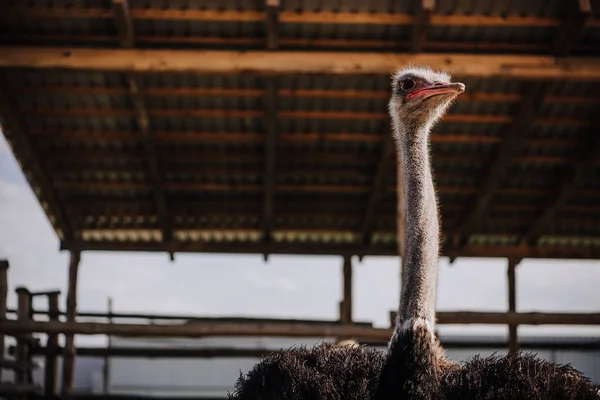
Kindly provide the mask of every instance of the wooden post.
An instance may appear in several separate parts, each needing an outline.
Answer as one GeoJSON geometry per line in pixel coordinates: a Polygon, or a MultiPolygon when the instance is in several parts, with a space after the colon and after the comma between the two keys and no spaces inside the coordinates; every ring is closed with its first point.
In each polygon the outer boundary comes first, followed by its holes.
{"type": "MultiPolygon", "coordinates": [[[[15,383],[20,384],[28,384],[28,369],[31,364],[29,358],[29,345],[31,336],[31,332],[17,336],[16,362],[20,366],[15,372],[15,383]]],[[[25,322],[31,318],[31,294],[28,289],[19,286],[16,290],[18,303],[17,316],[17,320],[25,322]]]]}
{"type": "Polygon", "coordinates": [[[343,299],[342,303],[340,319],[342,324],[352,324],[352,263],[351,256],[345,256],[343,264],[343,299]]]}
{"type": "MultiPolygon", "coordinates": [[[[508,312],[516,312],[516,282],[515,269],[518,264],[520,260],[511,258],[509,258],[508,263],[507,275],[508,277],[508,312]]],[[[518,325],[510,324],[509,327],[509,338],[508,336],[509,352],[512,353],[516,353],[518,350],[518,325]]]]}
{"type": "MultiPolygon", "coordinates": [[[[110,359],[107,351],[107,355],[104,357],[103,376],[103,393],[108,395],[109,387],[110,359]]],[[[112,313],[113,313],[112,298],[108,297],[108,322],[113,324],[112,313]]],[[[108,340],[107,346],[109,350],[112,346],[112,336],[107,334],[108,340]]]]}
{"type": "MultiPolygon", "coordinates": [[[[9,262],[6,260],[0,260],[0,321],[6,318],[7,301],[8,285],[8,272],[9,262]]],[[[2,382],[2,368],[1,366],[4,360],[5,348],[5,335],[0,331],[0,382],[2,382]]]]}
{"type": "MultiPolygon", "coordinates": [[[[74,379],[74,366],[76,353],[73,334],[67,334],[65,337],[65,344],[63,358],[63,369],[61,395],[65,396],[72,396],[74,379]]],[[[77,306],[77,286],[78,268],[80,261],[80,252],[71,252],[70,257],[68,285],[68,289],[66,307],[66,312],[67,322],[75,322],[77,306]]]]}
{"type": "MultiPolygon", "coordinates": [[[[49,334],[47,337],[47,348],[53,350],[46,354],[45,361],[44,384],[44,394],[47,396],[53,396],[57,394],[57,358],[55,350],[59,348],[58,334],[49,334]]],[[[56,292],[47,293],[48,299],[49,321],[59,321],[60,312],[59,307],[59,298],[60,292],[56,291],[56,292]]]]}

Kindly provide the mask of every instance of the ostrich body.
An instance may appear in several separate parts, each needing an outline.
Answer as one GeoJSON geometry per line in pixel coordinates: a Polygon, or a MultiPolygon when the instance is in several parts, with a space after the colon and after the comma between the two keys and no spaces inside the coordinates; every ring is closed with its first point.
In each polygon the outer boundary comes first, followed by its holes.
{"type": "Polygon", "coordinates": [[[462,83],[451,83],[448,75],[421,68],[410,68],[398,71],[393,78],[391,99],[389,105],[399,157],[404,175],[406,197],[406,261],[400,297],[399,310],[394,332],[386,354],[366,346],[338,346],[326,343],[312,348],[296,348],[266,356],[250,371],[238,379],[231,400],[360,400],[507,399],[600,399],[600,393],[587,378],[571,367],[554,364],[523,354],[482,358],[477,356],[462,365],[446,360],[443,349],[434,335],[439,246],[439,221],[436,196],[429,159],[428,143],[430,129],[441,118],[456,96],[465,89],[462,83]]]}

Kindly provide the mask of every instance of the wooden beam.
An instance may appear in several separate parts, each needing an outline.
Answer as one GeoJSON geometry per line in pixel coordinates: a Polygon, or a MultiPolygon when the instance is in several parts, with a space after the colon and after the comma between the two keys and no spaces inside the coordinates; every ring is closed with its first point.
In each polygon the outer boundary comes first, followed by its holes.
{"type": "MultiPolygon", "coordinates": [[[[398,247],[396,243],[365,246],[353,242],[345,243],[302,243],[286,242],[265,244],[242,242],[201,242],[197,241],[181,242],[167,242],[87,241],[76,241],[66,242],[62,241],[60,250],[119,251],[171,252],[217,253],[256,254],[335,255],[398,256],[398,247]]],[[[516,258],[575,259],[600,259],[600,247],[588,246],[566,246],[486,245],[469,245],[460,249],[450,248],[443,248],[442,256],[453,257],[501,258],[512,257],[516,258]]]]}
{"type": "MultiPolygon", "coordinates": [[[[54,396],[58,394],[57,382],[58,374],[58,355],[62,355],[59,345],[59,339],[57,334],[49,334],[47,338],[46,348],[52,350],[52,354],[47,354],[45,359],[44,378],[44,394],[49,397],[54,396]]],[[[60,314],[59,303],[59,296],[60,292],[56,292],[48,294],[48,315],[50,321],[59,321],[60,314]]]]}
{"type": "Polygon", "coordinates": [[[278,121],[277,112],[278,114],[277,81],[272,77],[265,80],[264,115],[264,121],[265,131],[264,138],[265,160],[265,168],[263,177],[264,181],[263,210],[262,222],[263,224],[263,240],[267,242],[271,242],[271,231],[274,220],[274,203],[275,181],[275,167],[276,163],[275,158],[278,136],[278,121]]]}
{"type": "MultiPolygon", "coordinates": [[[[508,279],[508,311],[514,313],[516,312],[516,276],[515,271],[516,267],[520,261],[519,259],[509,258],[508,261],[507,275],[508,279]]],[[[508,343],[509,345],[509,352],[515,354],[518,350],[518,325],[510,324],[509,327],[508,343]]]]}
{"type": "Polygon", "coordinates": [[[564,17],[556,33],[553,47],[554,53],[557,57],[567,57],[571,50],[578,41],[586,23],[591,16],[591,4],[590,0],[563,0],[564,17]]]}
{"type": "MultiPolygon", "coordinates": [[[[75,332],[46,332],[50,334],[55,333],[65,333],[65,343],[63,357],[61,396],[72,396],[74,388],[74,369],[76,354],[76,349],[74,339],[75,332]]],[[[77,312],[77,289],[79,265],[81,256],[80,251],[76,250],[70,252],[70,257],[68,277],[68,286],[66,306],[66,315],[67,323],[75,324],[77,312]]],[[[51,321],[49,323],[59,324],[61,322],[51,321]]]]}
{"type": "MultiPolygon", "coordinates": [[[[6,318],[7,306],[8,284],[8,272],[9,264],[8,260],[0,260],[0,321],[5,320],[6,318]]],[[[5,347],[5,336],[3,332],[0,332],[0,364],[4,361],[5,347]]],[[[2,382],[2,369],[0,366],[0,382],[2,382]]]]}
{"type": "MultiPolygon", "coordinates": [[[[264,91],[260,89],[212,88],[194,87],[179,87],[145,86],[145,96],[187,96],[252,97],[259,98],[264,95],[264,91]]],[[[128,93],[127,89],[121,86],[101,86],[39,84],[11,84],[11,89],[16,93],[28,93],[36,94],[45,93],[93,95],[124,95],[128,93]]],[[[349,90],[297,89],[280,88],[278,92],[278,97],[291,98],[326,98],[367,99],[389,99],[389,90],[349,90]]],[[[464,92],[455,101],[460,102],[513,102],[520,101],[522,97],[520,93],[497,93],[481,91],[464,92]]],[[[544,100],[549,103],[563,103],[600,104],[600,98],[596,96],[553,94],[548,94],[544,100]]]]}
{"type": "Polygon", "coordinates": [[[172,237],[172,232],[171,225],[168,214],[161,176],[161,170],[159,167],[156,146],[152,129],[151,129],[147,111],[145,106],[140,82],[133,76],[129,76],[128,81],[130,93],[133,103],[138,124],[138,128],[141,132],[145,154],[148,165],[152,190],[161,227],[164,241],[170,241],[172,237]]]}
{"type": "Polygon", "coordinates": [[[267,49],[272,50],[276,50],[279,45],[279,36],[278,32],[279,28],[279,14],[280,0],[266,0],[266,22],[267,44],[267,49]]]}
{"type": "Polygon", "coordinates": [[[23,115],[16,110],[16,97],[5,78],[0,75],[0,123],[4,135],[17,157],[17,161],[21,167],[28,182],[58,235],[59,239],[71,240],[75,238],[74,232],[59,201],[51,178],[42,162],[37,146],[28,134],[27,125],[23,115]]]}
{"type": "MultiPolygon", "coordinates": [[[[105,355],[103,362],[103,393],[109,393],[110,373],[110,359],[108,355],[105,355]]],[[[108,311],[108,323],[113,323],[113,316],[112,318],[113,310],[113,305],[112,298],[109,296],[107,305],[108,311]]],[[[110,350],[112,347],[112,336],[108,335],[107,345],[110,350]]]]}
{"type": "Polygon", "coordinates": [[[528,84],[523,87],[523,100],[517,105],[515,122],[510,124],[498,151],[496,158],[489,168],[488,175],[485,181],[481,186],[480,193],[475,203],[470,209],[472,210],[464,220],[454,240],[454,246],[462,247],[466,244],[471,234],[478,228],[494,197],[503,184],[508,169],[520,152],[527,140],[527,134],[544,99],[547,84],[536,82],[532,84],[528,84]]]}
{"type": "Polygon", "coordinates": [[[392,165],[394,165],[396,157],[395,144],[391,134],[387,131],[384,135],[380,159],[378,164],[372,189],[366,208],[366,210],[362,225],[363,244],[367,245],[371,243],[372,238],[373,228],[377,218],[377,212],[382,199],[387,196],[389,175],[392,165]]]}
{"type": "Polygon", "coordinates": [[[128,0],[112,0],[112,6],[115,17],[116,24],[118,29],[122,48],[129,48],[134,46],[135,38],[128,0]]]}
{"type": "Polygon", "coordinates": [[[341,305],[340,322],[344,324],[348,325],[353,323],[352,313],[353,307],[352,278],[352,256],[344,256],[343,259],[342,278],[343,284],[343,297],[341,305]]]}
{"type": "Polygon", "coordinates": [[[600,138],[598,134],[600,127],[600,118],[597,114],[593,116],[594,121],[592,123],[586,139],[581,144],[578,153],[577,161],[574,166],[567,166],[567,171],[558,178],[558,184],[555,193],[545,206],[524,235],[519,239],[522,244],[535,244],[544,231],[555,219],[557,213],[566,205],[568,201],[577,191],[581,184],[584,180],[585,176],[595,163],[600,156],[600,138]]]}
{"type": "Polygon", "coordinates": [[[386,75],[404,65],[411,64],[420,65],[425,64],[435,69],[444,69],[457,76],[520,78],[536,80],[549,79],[577,79],[600,80],[600,58],[571,58],[558,60],[554,57],[542,56],[449,54],[400,54],[378,53],[321,52],[253,51],[221,51],[110,49],[0,46],[0,68],[48,68],[84,69],[98,71],[221,73],[232,74],[246,73],[269,74],[320,73],[337,75],[350,74],[377,74],[386,75]]]}
{"type": "MultiPolygon", "coordinates": [[[[319,12],[304,10],[300,12],[294,11],[281,11],[280,21],[284,23],[326,24],[409,25],[413,23],[415,19],[413,15],[398,13],[334,12],[325,11],[319,12]]],[[[264,18],[264,14],[258,11],[224,10],[179,9],[175,8],[133,8],[131,12],[132,18],[150,20],[184,20],[207,21],[261,22],[264,18]]],[[[451,26],[485,26],[516,27],[520,26],[531,27],[560,27],[561,19],[553,17],[511,15],[507,16],[493,15],[476,15],[433,15],[432,20],[432,25],[451,26]]],[[[55,18],[85,19],[90,18],[113,18],[111,11],[104,8],[72,7],[21,7],[11,7],[4,11],[0,17],[8,19],[55,18]]],[[[600,21],[596,18],[588,21],[588,26],[595,27],[600,26],[600,21]]]]}
{"type": "MultiPolygon", "coordinates": [[[[281,349],[251,349],[222,347],[218,348],[208,348],[172,347],[166,348],[144,347],[80,347],[77,352],[83,357],[117,357],[140,358],[158,358],[162,357],[169,358],[261,358],[266,355],[286,351],[281,349]]],[[[522,348],[536,351],[543,350],[596,350],[600,349],[600,342],[596,340],[584,341],[572,341],[568,339],[560,342],[549,342],[542,339],[534,341],[529,340],[521,344],[522,348]]],[[[468,341],[452,339],[446,339],[440,337],[442,346],[447,349],[467,349],[479,348],[490,349],[507,348],[508,342],[501,340],[468,341]]],[[[33,349],[33,355],[46,355],[58,352],[42,347],[37,347],[33,349]]],[[[361,344],[369,346],[385,347],[389,341],[372,341],[361,341],[361,344]]]]}
{"type": "MultiPolygon", "coordinates": [[[[0,330],[12,335],[26,333],[55,333],[69,335],[79,334],[88,335],[105,335],[159,337],[204,337],[208,336],[289,337],[348,337],[389,340],[392,330],[359,325],[288,323],[236,323],[220,322],[180,324],[113,324],[93,322],[17,321],[0,321],[0,330]]],[[[460,312],[442,312],[437,314],[438,323],[443,324],[545,325],[600,325],[600,313],[524,313],[460,312]]]]}
{"type": "Polygon", "coordinates": [[[435,7],[435,0],[413,0],[416,6],[415,19],[412,29],[411,46],[412,53],[419,53],[423,51],[426,40],[427,33],[429,29],[432,14],[435,7]]]}
{"type": "MultiPolygon", "coordinates": [[[[16,364],[18,364],[21,368],[15,371],[15,383],[20,384],[28,384],[32,383],[30,372],[25,366],[31,364],[31,356],[29,351],[31,343],[30,341],[31,337],[26,335],[17,338],[16,364]]],[[[25,287],[18,287],[16,290],[18,306],[17,313],[17,318],[19,322],[27,323],[32,320],[31,310],[32,312],[31,298],[31,294],[25,287]]]]}

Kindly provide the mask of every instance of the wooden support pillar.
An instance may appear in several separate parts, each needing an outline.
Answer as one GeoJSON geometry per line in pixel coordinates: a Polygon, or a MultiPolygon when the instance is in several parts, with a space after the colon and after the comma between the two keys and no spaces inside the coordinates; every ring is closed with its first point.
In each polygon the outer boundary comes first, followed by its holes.
{"type": "MultiPolygon", "coordinates": [[[[515,269],[521,260],[517,259],[509,258],[508,263],[507,275],[508,279],[508,312],[516,312],[516,278],[515,269]]],[[[511,324],[509,327],[509,335],[508,339],[509,351],[511,353],[516,353],[518,350],[518,325],[511,324]]]]}
{"type": "MultiPolygon", "coordinates": [[[[103,376],[103,393],[108,395],[109,391],[110,364],[110,358],[108,354],[104,357],[103,376]]],[[[112,298],[108,298],[108,322],[111,323],[113,322],[112,315],[113,311],[113,307],[112,298]]],[[[109,350],[112,346],[112,336],[108,334],[108,341],[107,346],[109,350]]]]}
{"type": "MultiPolygon", "coordinates": [[[[55,396],[57,393],[57,372],[58,366],[57,361],[56,350],[59,349],[59,345],[58,334],[49,334],[47,337],[47,348],[53,350],[47,354],[45,358],[44,385],[44,392],[45,396],[55,396]]],[[[60,292],[56,291],[56,292],[47,293],[48,299],[49,321],[59,321],[60,312],[59,305],[59,298],[60,292]]]]}
{"type": "MultiPolygon", "coordinates": [[[[31,341],[31,333],[28,333],[17,336],[16,363],[20,366],[15,372],[15,384],[25,384],[30,383],[28,369],[31,365],[29,348],[31,341]]],[[[18,304],[17,313],[17,318],[19,321],[26,322],[31,319],[31,294],[28,289],[19,286],[16,290],[18,304]]]]}
{"type": "Polygon", "coordinates": [[[279,37],[278,33],[280,0],[266,0],[266,25],[267,45],[267,49],[272,50],[277,50],[279,43],[279,37]]]}
{"type": "Polygon", "coordinates": [[[341,309],[340,319],[342,324],[352,324],[352,261],[351,256],[345,256],[343,264],[343,297],[341,309]]]}
{"type": "MultiPolygon", "coordinates": [[[[77,287],[78,269],[80,261],[80,252],[71,252],[70,257],[68,281],[68,287],[66,307],[66,316],[67,322],[75,322],[77,306],[77,287]]],[[[74,369],[76,350],[75,352],[74,334],[67,334],[65,337],[65,344],[63,358],[63,366],[62,385],[61,392],[62,396],[69,396],[72,394],[74,381],[74,369]]]]}
{"type": "Polygon", "coordinates": [[[418,53],[423,51],[425,45],[427,33],[430,25],[431,16],[435,7],[435,0],[414,0],[416,8],[415,13],[415,22],[414,22],[411,40],[411,49],[413,53],[418,53]]]}
{"type": "MultiPolygon", "coordinates": [[[[0,260],[0,322],[6,318],[7,303],[8,285],[8,272],[9,262],[6,260],[0,260]]],[[[0,382],[2,382],[2,369],[1,365],[3,364],[5,352],[5,335],[0,331],[0,382]]]]}

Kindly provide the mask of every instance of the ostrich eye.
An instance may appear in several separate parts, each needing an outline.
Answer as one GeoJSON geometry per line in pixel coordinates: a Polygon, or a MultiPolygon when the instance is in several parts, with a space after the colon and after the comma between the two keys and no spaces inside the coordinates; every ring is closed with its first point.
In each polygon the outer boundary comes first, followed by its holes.
{"type": "Polygon", "coordinates": [[[405,78],[407,79],[403,79],[400,83],[400,88],[403,90],[409,90],[415,87],[415,83],[414,79],[410,78],[405,78]]]}

